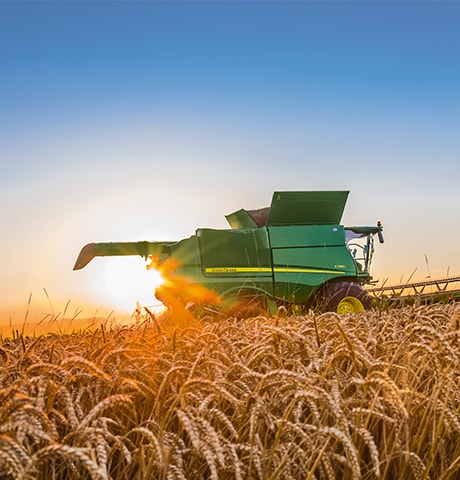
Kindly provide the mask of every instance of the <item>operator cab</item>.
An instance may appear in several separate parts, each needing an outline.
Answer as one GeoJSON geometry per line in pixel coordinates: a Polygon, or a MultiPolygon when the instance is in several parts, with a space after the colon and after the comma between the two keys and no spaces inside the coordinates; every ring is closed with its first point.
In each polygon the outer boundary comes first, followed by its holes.
{"type": "Polygon", "coordinates": [[[380,243],[384,243],[383,234],[383,227],[379,221],[376,226],[362,227],[345,227],[345,238],[347,246],[356,264],[359,273],[369,273],[371,263],[374,251],[374,235],[377,234],[380,243]]]}

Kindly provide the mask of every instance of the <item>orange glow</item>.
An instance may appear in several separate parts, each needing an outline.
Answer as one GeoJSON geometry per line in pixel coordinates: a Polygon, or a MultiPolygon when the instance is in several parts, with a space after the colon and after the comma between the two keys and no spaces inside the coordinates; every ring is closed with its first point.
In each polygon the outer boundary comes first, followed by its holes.
{"type": "Polygon", "coordinates": [[[198,283],[193,282],[188,279],[177,274],[176,271],[179,265],[178,261],[170,257],[161,263],[159,257],[150,257],[151,263],[146,267],[149,269],[154,269],[159,272],[164,281],[156,287],[155,297],[167,307],[175,314],[189,316],[193,316],[187,311],[187,307],[191,304],[208,304],[216,305],[220,303],[220,298],[214,291],[210,290],[198,283]]]}

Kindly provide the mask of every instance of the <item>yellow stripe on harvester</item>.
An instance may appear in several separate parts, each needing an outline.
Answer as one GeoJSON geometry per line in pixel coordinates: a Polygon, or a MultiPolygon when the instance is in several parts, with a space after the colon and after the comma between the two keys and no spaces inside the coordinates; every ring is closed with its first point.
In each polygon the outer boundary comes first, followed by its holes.
{"type": "MultiPolygon", "coordinates": [[[[268,267],[212,267],[204,269],[206,273],[271,273],[273,268],[268,267]]],[[[274,273],[324,273],[339,274],[343,275],[347,272],[342,271],[327,269],[319,269],[299,268],[279,267],[275,267],[273,270],[274,273]]]]}

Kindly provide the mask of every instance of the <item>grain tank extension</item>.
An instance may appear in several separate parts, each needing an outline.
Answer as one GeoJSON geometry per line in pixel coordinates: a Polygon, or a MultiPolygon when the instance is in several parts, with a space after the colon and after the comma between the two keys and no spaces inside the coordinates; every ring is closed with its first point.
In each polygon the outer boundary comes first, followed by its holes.
{"type": "Polygon", "coordinates": [[[91,243],[82,248],[73,270],[84,268],[95,256],[139,255],[145,258],[150,258],[166,279],[166,283],[156,290],[156,296],[173,310],[177,305],[201,305],[211,303],[224,309],[262,309],[274,313],[280,305],[298,312],[311,308],[319,311],[358,312],[371,307],[371,299],[362,286],[371,281],[370,266],[374,249],[374,235],[383,243],[382,227],[380,222],[375,226],[344,227],[340,224],[349,191],[285,191],[274,193],[270,207],[253,210],[242,209],[225,216],[231,229],[218,229],[200,228],[190,237],[179,241],[98,243],[91,243]]]}

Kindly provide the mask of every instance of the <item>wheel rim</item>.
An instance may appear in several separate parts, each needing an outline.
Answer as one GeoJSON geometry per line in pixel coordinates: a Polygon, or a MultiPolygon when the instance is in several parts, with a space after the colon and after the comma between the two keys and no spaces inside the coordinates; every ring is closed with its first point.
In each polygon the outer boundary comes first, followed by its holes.
{"type": "Polygon", "coordinates": [[[347,296],[340,301],[337,307],[337,313],[341,314],[352,313],[357,313],[365,311],[363,304],[359,299],[355,297],[347,296]]]}

